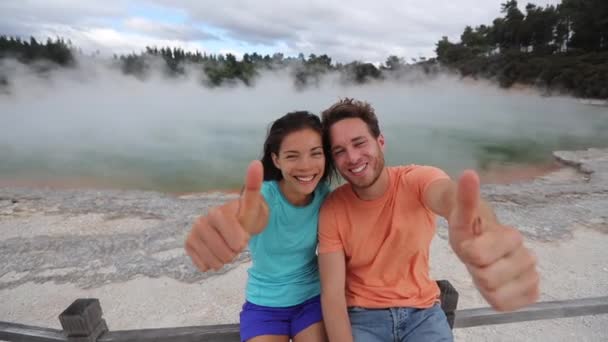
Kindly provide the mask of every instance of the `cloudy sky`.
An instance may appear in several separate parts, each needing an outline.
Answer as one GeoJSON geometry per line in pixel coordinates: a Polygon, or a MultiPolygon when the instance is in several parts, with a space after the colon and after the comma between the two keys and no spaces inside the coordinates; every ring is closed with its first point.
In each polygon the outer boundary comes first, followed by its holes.
{"type": "MultiPolygon", "coordinates": [[[[88,54],[97,50],[104,54],[138,52],[146,46],[180,46],[185,49],[217,53],[231,52],[239,56],[247,52],[267,54],[281,52],[287,55],[326,53],[338,61],[356,60],[382,62],[391,54],[409,58],[434,55],[434,44],[445,35],[457,41],[465,25],[489,24],[499,14],[501,0],[355,0],[341,2],[328,0],[293,1],[263,0],[252,1],[163,0],[0,0],[0,34],[42,38],[59,36],[70,40],[88,54]]],[[[532,2],[538,5],[555,4],[561,0],[537,0],[532,2]]],[[[522,0],[519,7],[523,10],[526,2],[522,0]]]]}

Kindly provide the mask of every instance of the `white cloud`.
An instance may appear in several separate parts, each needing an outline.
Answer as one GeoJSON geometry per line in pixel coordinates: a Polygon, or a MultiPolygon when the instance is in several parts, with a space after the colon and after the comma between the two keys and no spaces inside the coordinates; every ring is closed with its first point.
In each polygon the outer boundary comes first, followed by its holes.
{"type": "Polygon", "coordinates": [[[124,26],[133,31],[140,32],[144,34],[159,38],[168,39],[173,39],[190,41],[201,40],[214,39],[214,36],[200,29],[184,24],[177,24],[161,23],[141,17],[132,17],[124,21],[124,26]]]}
{"type": "Polygon", "coordinates": [[[0,13],[3,13],[3,20],[7,19],[27,23],[39,23],[43,24],[54,23],[60,23],[68,25],[76,25],[88,22],[94,22],[100,19],[119,18],[126,15],[128,2],[127,0],[114,0],[110,1],[98,0],[89,0],[85,1],[77,0],[2,0],[0,3],[0,13]]]}
{"type": "Polygon", "coordinates": [[[110,29],[101,29],[97,28],[83,32],[83,35],[89,39],[94,44],[109,49],[113,49],[117,52],[126,52],[133,51],[137,52],[145,49],[146,46],[168,47],[180,47],[188,51],[203,50],[202,45],[196,42],[173,39],[165,39],[133,33],[125,33],[110,29]]]}
{"type": "Polygon", "coordinates": [[[98,51],[105,55],[111,55],[112,53],[123,54],[127,54],[133,52],[137,53],[145,50],[146,46],[155,47],[180,47],[187,51],[204,51],[204,47],[198,42],[180,40],[176,39],[164,39],[137,33],[128,33],[122,32],[109,28],[96,28],[98,27],[76,29],[65,25],[49,25],[41,28],[34,35],[35,37],[58,36],[71,40],[77,47],[88,53],[98,51]]]}
{"type": "Polygon", "coordinates": [[[244,53],[241,52],[237,50],[231,49],[222,49],[218,51],[219,54],[228,55],[226,54],[231,54],[235,56],[235,58],[240,59],[243,57],[244,53]]]}
{"type": "MultiPolygon", "coordinates": [[[[456,41],[466,25],[490,24],[494,18],[500,16],[500,4],[505,0],[438,0],[434,1],[408,0],[398,2],[387,0],[355,0],[347,3],[322,0],[315,0],[303,2],[280,2],[273,0],[215,2],[200,0],[142,0],[142,4],[163,6],[169,10],[178,10],[187,15],[186,24],[168,24],[156,19],[134,17],[129,11],[126,0],[107,1],[95,0],[83,2],[76,0],[60,0],[51,2],[39,0],[19,1],[0,1],[0,13],[12,13],[0,26],[7,33],[27,34],[47,26],[64,26],[73,29],[73,37],[84,36],[90,41],[97,42],[110,49],[116,48],[116,52],[137,50],[151,42],[158,44],[165,42],[177,43],[186,47],[194,45],[188,41],[208,38],[208,34],[197,28],[201,26],[212,27],[225,34],[233,43],[220,48],[242,52],[238,46],[283,46],[287,50],[279,51],[290,55],[301,53],[327,54],[339,61],[361,60],[368,61],[383,61],[388,55],[395,54],[408,58],[434,55],[435,43],[444,35],[456,41]],[[110,19],[124,22],[130,33],[118,32],[119,27],[110,28],[103,22],[110,19]]],[[[539,5],[560,3],[560,0],[532,1],[539,5]]],[[[79,40],[73,39],[76,45],[83,46],[79,40]]],[[[523,10],[525,3],[521,1],[520,6],[523,10]]]]}

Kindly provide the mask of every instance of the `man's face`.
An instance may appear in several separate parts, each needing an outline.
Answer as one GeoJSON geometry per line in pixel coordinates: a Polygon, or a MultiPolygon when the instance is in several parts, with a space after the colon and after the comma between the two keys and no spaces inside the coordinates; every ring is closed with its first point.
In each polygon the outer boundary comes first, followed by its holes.
{"type": "Polygon", "coordinates": [[[384,139],[382,135],[377,138],[373,137],[366,123],[362,120],[358,118],[347,118],[334,123],[329,130],[332,157],[339,172],[353,187],[362,189],[367,188],[374,184],[381,174],[384,167],[384,157],[383,153],[384,143],[384,139]]]}

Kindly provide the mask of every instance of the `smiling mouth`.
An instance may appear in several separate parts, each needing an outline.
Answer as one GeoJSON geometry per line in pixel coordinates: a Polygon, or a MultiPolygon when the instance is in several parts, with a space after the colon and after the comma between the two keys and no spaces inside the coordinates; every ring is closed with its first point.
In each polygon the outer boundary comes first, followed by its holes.
{"type": "Polygon", "coordinates": [[[368,165],[368,163],[365,163],[356,168],[353,168],[349,169],[350,172],[355,175],[359,175],[365,171],[368,165]]]}
{"type": "Polygon", "coordinates": [[[293,177],[301,183],[305,183],[304,184],[312,182],[315,178],[316,177],[316,173],[315,175],[307,176],[295,176],[293,177]]]}

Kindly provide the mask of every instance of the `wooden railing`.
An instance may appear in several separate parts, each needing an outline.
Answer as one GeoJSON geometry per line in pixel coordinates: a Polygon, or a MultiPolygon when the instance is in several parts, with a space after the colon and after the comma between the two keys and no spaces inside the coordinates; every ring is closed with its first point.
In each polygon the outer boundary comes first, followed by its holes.
{"type": "MultiPolygon", "coordinates": [[[[239,324],[215,325],[169,328],[114,331],[109,331],[105,321],[102,316],[101,306],[98,299],[78,299],[58,316],[64,330],[52,329],[0,321],[0,341],[23,342],[49,342],[53,341],[70,342],[191,342],[210,342],[239,341],[239,324]]],[[[452,328],[466,328],[480,326],[591,315],[608,314],[608,296],[599,297],[557,301],[540,302],[520,310],[509,312],[498,312],[490,308],[480,308],[456,310],[458,294],[448,281],[438,281],[441,291],[442,307],[452,328]]]]}

